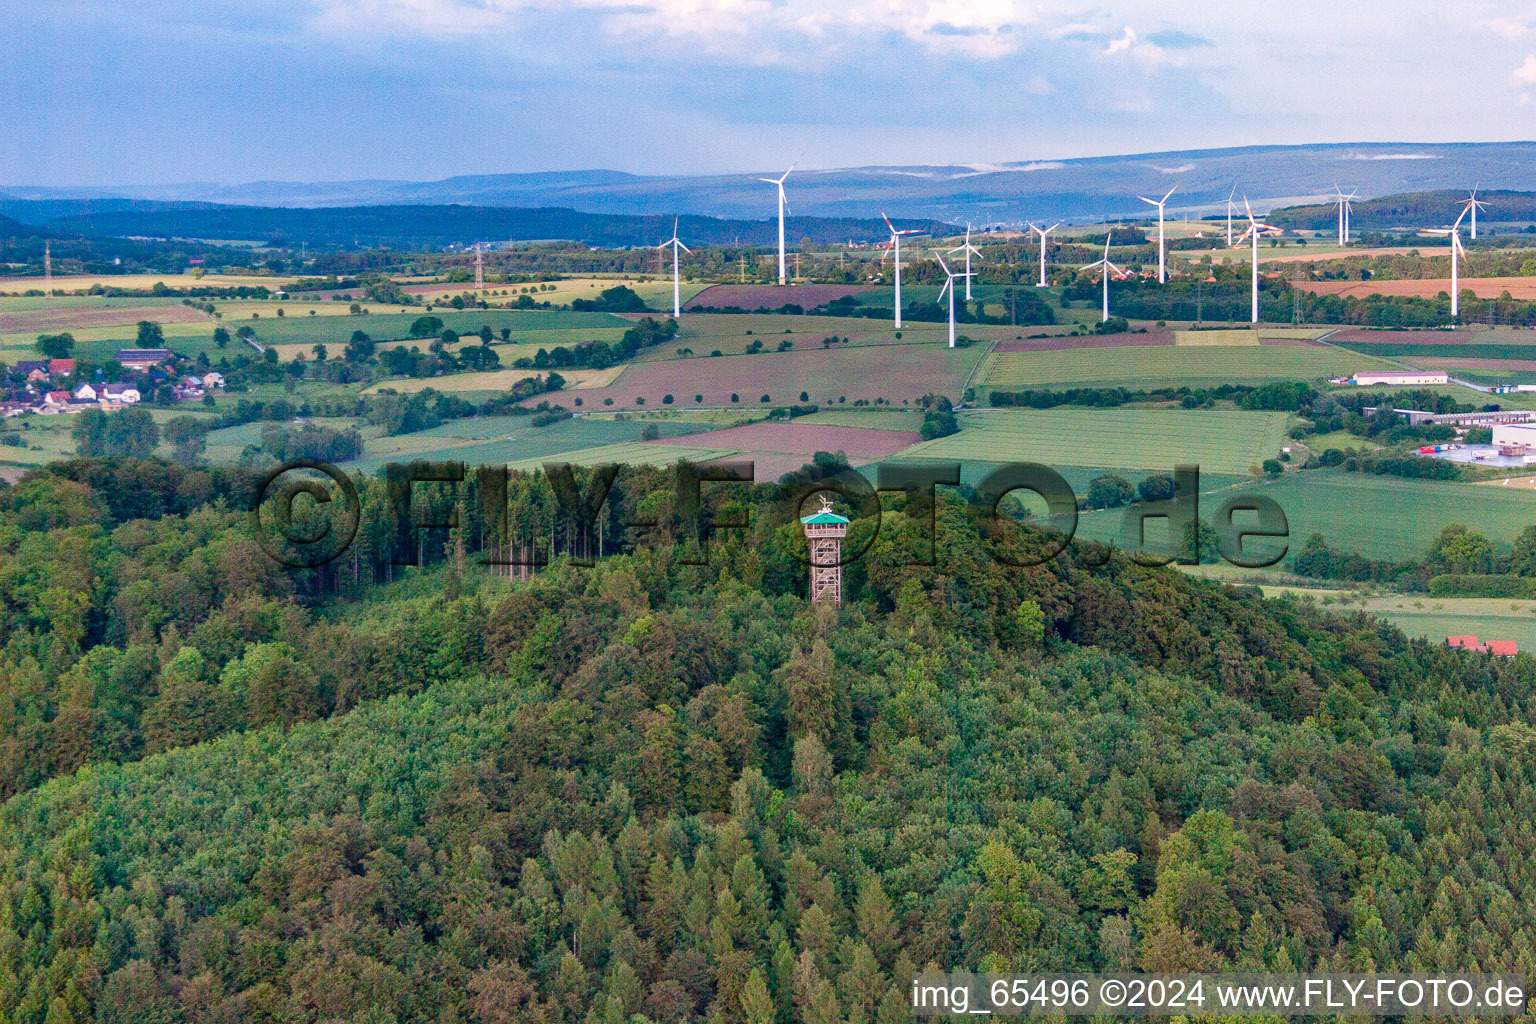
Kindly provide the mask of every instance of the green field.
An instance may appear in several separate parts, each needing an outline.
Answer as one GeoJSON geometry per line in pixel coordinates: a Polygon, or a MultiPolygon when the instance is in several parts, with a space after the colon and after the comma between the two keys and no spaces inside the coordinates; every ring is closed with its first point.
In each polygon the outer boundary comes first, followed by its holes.
{"type": "MultiPolygon", "coordinates": [[[[388,463],[418,459],[462,461],[470,465],[518,464],[524,468],[536,468],[542,461],[557,454],[579,453],[638,442],[642,431],[651,424],[633,419],[621,420],[580,417],[541,427],[532,426],[527,417],[482,417],[453,421],[424,432],[366,439],[364,457],[347,464],[347,468],[371,472],[388,463]]],[[[662,421],[655,424],[662,438],[695,433],[705,429],[704,424],[662,421]]],[[[645,452],[653,453],[656,446],[643,446],[645,452]]],[[[605,461],[600,456],[589,461],[605,461]]]]}
{"type": "Polygon", "coordinates": [[[1484,640],[1515,640],[1522,650],[1536,650],[1536,602],[1524,600],[1469,598],[1437,598],[1424,595],[1375,594],[1286,586],[1262,586],[1266,596],[1292,595],[1342,610],[1361,610],[1389,621],[1408,634],[1443,642],[1447,636],[1473,634],[1484,640]]]}
{"type": "Polygon", "coordinates": [[[981,388],[1015,390],[1043,387],[1098,386],[1152,387],[1199,386],[1279,380],[1312,380],[1348,374],[1357,370],[1390,366],[1385,361],[1325,347],[1207,347],[1129,346],[1119,348],[993,353],[978,376],[981,388]]]}
{"type": "Polygon", "coordinates": [[[795,423],[904,431],[919,431],[925,415],[920,409],[880,409],[835,407],[817,413],[795,419],[795,423]]]}
{"type": "Polygon", "coordinates": [[[1422,557],[1436,534],[1447,524],[1462,523],[1506,547],[1525,526],[1536,523],[1536,493],[1447,481],[1412,480],[1339,471],[1310,471],[1286,475],[1275,481],[1251,485],[1278,502],[1290,521],[1293,555],[1312,533],[1321,533],[1334,548],[1352,550],[1373,558],[1405,559],[1422,557]]]}
{"type": "Polygon", "coordinates": [[[901,458],[972,460],[997,463],[1030,461],[1044,464],[1142,469],[1170,472],[1175,464],[1194,464],[1211,473],[1242,475],[1257,471],[1264,459],[1276,457],[1286,441],[1288,414],[1198,410],[1123,409],[979,410],[960,413],[961,433],[915,445],[899,454],[901,458]]]}
{"type": "Polygon", "coordinates": [[[510,469],[527,471],[540,469],[545,462],[569,462],[584,466],[612,462],[627,466],[666,466],[683,459],[698,463],[730,457],[739,453],[739,449],[699,447],[630,441],[589,448],[549,453],[545,455],[530,456],[525,453],[523,458],[507,463],[510,469]]]}

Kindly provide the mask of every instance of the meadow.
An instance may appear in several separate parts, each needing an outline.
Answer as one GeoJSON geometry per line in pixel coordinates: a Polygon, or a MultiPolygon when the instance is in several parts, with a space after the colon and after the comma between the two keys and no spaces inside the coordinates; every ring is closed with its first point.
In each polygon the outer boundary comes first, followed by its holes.
{"type": "Polygon", "coordinates": [[[985,351],[979,346],[951,349],[940,345],[855,346],[778,352],[718,357],[696,355],[692,358],[633,363],[608,387],[586,391],[580,396],[585,410],[602,410],[611,399],[612,407],[620,409],[671,404],[717,407],[783,405],[806,401],[828,406],[861,401],[895,403],[912,402],[930,391],[957,397],[985,351]]]}
{"type": "Polygon", "coordinates": [[[1394,364],[1371,356],[1354,354],[1325,346],[1129,347],[1032,352],[999,352],[992,355],[978,376],[979,388],[1014,390],[1045,387],[1118,386],[1137,388],[1186,386],[1200,387],[1279,380],[1317,380],[1373,368],[1397,368],[1394,364]]]}
{"type": "MultiPolygon", "coordinates": [[[[366,437],[364,456],[345,467],[370,473],[388,463],[418,458],[459,461],[474,465],[526,464],[535,468],[540,462],[553,455],[602,449],[617,444],[637,443],[648,423],[633,419],[582,417],[543,426],[533,426],[527,417],[497,416],[452,421],[430,430],[390,437],[366,437]]],[[[655,423],[660,436],[669,437],[695,433],[705,428],[700,424],[681,421],[655,423]]],[[[656,459],[657,453],[646,447],[647,458],[656,459]]],[[[674,449],[659,446],[662,454],[674,449]]],[[[683,451],[671,458],[687,457],[683,451]]]]}
{"type": "Polygon", "coordinates": [[[1452,481],[1413,480],[1340,471],[1311,470],[1251,485],[1280,504],[1290,520],[1293,555],[1313,533],[1321,533],[1333,547],[1379,559],[1421,559],[1438,531],[1451,523],[1462,523],[1506,548],[1526,525],[1536,524],[1536,496],[1526,489],[1491,487],[1452,481]]]}
{"type": "Polygon", "coordinates": [[[960,413],[960,433],[914,445],[900,453],[900,458],[978,461],[994,463],[1035,462],[1052,466],[1064,465],[1137,469],[1170,473],[1176,464],[1195,464],[1208,473],[1239,475],[1256,474],[1263,460],[1276,457],[1285,441],[1289,414],[1230,411],[1224,410],[1122,409],[978,410],[960,413]]]}

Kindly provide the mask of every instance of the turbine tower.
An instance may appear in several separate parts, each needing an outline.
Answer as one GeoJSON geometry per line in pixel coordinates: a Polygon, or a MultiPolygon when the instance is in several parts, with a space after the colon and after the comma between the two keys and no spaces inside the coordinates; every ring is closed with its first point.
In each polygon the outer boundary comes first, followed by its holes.
{"type": "Polygon", "coordinates": [[[947,277],[946,283],[939,294],[939,299],[943,300],[946,290],[949,294],[948,313],[948,347],[952,349],[956,347],[956,330],[955,307],[956,303],[955,280],[959,278],[969,279],[972,273],[968,270],[960,273],[952,272],[940,255],[935,253],[936,258],[947,277]]]}
{"type": "Polygon", "coordinates": [[[1358,196],[1358,189],[1347,195],[1343,194],[1341,190],[1336,183],[1335,189],[1338,227],[1338,241],[1341,246],[1347,245],[1350,237],[1350,215],[1352,208],[1352,200],[1358,196]]]}
{"type": "Polygon", "coordinates": [[[1126,272],[1112,263],[1109,259],[1110,240],[1112,236],[1112,229],[1106,234],[1105,254],[1100,260],[1081,266],[1079,270],[1089,270],[1101,266],[1104,272],[1103,287],[1103,305],[1101,322],[1109,320],[1108,287],[1109,279],[1111,272],[1124,279],[1126,272]]]}
{"type": "Polygon", "coordinates": [[[778,282],[781,286],[786,284],[785,216],[787,209],[787,204],[784,188],[784,182],[798,163],[798,158],[785,173],[777,179],[767,178],[757,178],[756,180],[776,185],[778,197],[778,282]]]}
{"type": "Polygon", "coordinates": [[[1235,244],[1240,245],[1245,241],[1251,240],[1252,252],[1251,283],[1251,322],[1257,324],[1259,320],[1258,275],[1259,260],[1258,239],[1262,233],[1278,230],[1257,220],[1254,216],[1248,200],[1245,195],[1244,204],[1249,223],[1249,227],[1235,244]]]}
{"type": "Polygon", "coordinates": [[[962,246],[949,250],[946,254],[951,255],[962,252],[965,256],[966,286],[966,300],[970,302],[972,298],[971,289],[971,257],[973,253],[979,258],[981,254],[979,250],[972,246],[970,240],[971,227],[968,222],[966,230],[965,241],[962,246]]]}
{"type": "Polygon", "coordinates": [[[1467,199],[1463,201],[1463,215],[1470,211],[1470,238],[1475,241],[1477,237],[1477,212],[1479,208],[1487,209],[1485,204],[1476,199],[1476,185],[1467,199]]]}
{"type": "Polygon", "coordinates": [[[1237,183],[1235,182],[1226,204],[1227,208],[1226,217],[1226,240],[1229,247],[1233,246],[1232,221],[1235,205],[1234,200],[1237,183]]]}
{"type": "Polygon", "coordinates": [[[891,239],[882,255],[881,261],[882,265],[888,255],[894,254],[895,268],[895,290],[894,294],[895,312],[894,324],[896,329],[902,329],[901,272],[901,263],[900,240],[902,236],[921,233],[919,229],[896,230],[882,209],[881,214],[891,233],[891,239]]]}
{"type": "Polygon", "coordinates": [[[1141,201],[1157,207],[1158,211],[1158,278],[1160,284],[1166,284],[1166,272],[1164,222],[1165,205],[1168,199],[1176,189],[1176,185],[1160,200],[1153,200],[1144,196],[1138,196],[1141,201]]]}
{"type": "Polygon", "coordinates": [[[671,238],[659,244],[656,248],[663,249],[670,245],[673,249],[674,265],[674,309],[673,316],[675,320],[680,317],[680,279],[679,264],[680,260],[679,249],[691,254],[691,250],[679,240],[677,232],[678,226],[678,218],[674,218],[674,231],[671,238]]]}
{"type": "Polygon", "coordinates": [[[1043,230],[1031,222],[1028,226],[1033,231],[1040,236],[1040,277],[1036,287],[1047,287],[1046,272],[1046,238],[1049,233],[1059,226],[1060,222],[1055,223],[1050,227],[1043,230]]]}
{"type": "Polygon", "coordinates": [[[1464,259],[1467,255],[1459,237],[1459,225],[1471,207],[1464,208],[1453,227],[1446,229],[1423,229],[1424,234],[1449,236],[1451,247],[1451,314],[1453,318],[1459,317],[1459,285],[1458,258],[1464,259]]]}

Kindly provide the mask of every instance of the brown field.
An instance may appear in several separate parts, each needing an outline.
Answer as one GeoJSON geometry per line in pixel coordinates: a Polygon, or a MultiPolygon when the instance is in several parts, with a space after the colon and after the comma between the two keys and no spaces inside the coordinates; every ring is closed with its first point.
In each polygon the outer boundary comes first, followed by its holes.
{"type": "MultiPolygon", "coordinates": [[[[742,450],[726,459],[714,460],[720,462],[733,462],[748,461],[753,464],[753,475],[755,483],[767,483],[776,481],[785,474],[799,469],[811,461],[812,453],[781,452],[756,450],[742,450]]],[[[849,456],[849,463],[856,468],[874,460],[849,456]]]]}
{"type": "Polygon", "coordinates": [[[1174,335],[1169,332],[1151,332],[1145,333],[1092,336],[1014,339],[999,341],[994,350],[1000,352],[1065,351],[1069,350],[1111,348],[1134,346],[1170,346],[1174,344],[1174,335]]]}
{"type": "Polygon", "coordinates": [[[44,333],[133,324],[147,320],[164,324],[208,321],[212,319],[200,311],[181,305],[159,305],[146,307],[74,308],[40,309],[18,312],[0,313],[0,334],[37,332],[44,333]]]}
{"type": "Polygon", "coordinates": [[[676,438],[662,439],[659,443],[687,444],[690,437],[694,447],[700,444],[762,452],[795,453],[807,456],[817,451],[842,451],[851,458],[885,458],[920,441],[922,437],[915,432],[797,423],[770,423],[764,422],[729,428],[704,434],[684,435],[676,438]]]}
{"type": "Polygon", "coordinates": [[[595,412],[639,407],[664,408],[664,395],[674,395],[673,408],[715,407],[746,408],[797,403],[803,391],[809,401],[826,406],[878,398],[899,406],[903,400],[913,400],[930,391],[957,396],[970,373],[985,353],[985,346],[952,349],[939,345],[857,346],[714,358],[707,357],[632,364],[611,386],[582,391],[584,409],[595,412]],[[612,407],[602,404],[611,397],[612,407]]]}
{"type": "MultiPolygon", "coordinates": [[[[1293,288],[1318,294],[1333,294],[1359,297],[1369,295],[1432,298],[1442,292],[1449,294],[1451,283],[1448,278],[1408,280],[1293,282],[1293,288]]],[[[1458,282],[1459,290],[1471,289],[1479,298],[1496,299],[1506,290],[1517,300],[1536,300],[1536,277],[1509,277],[1475,278],[1461,277],[1458,282]]]]}
{"type": "Polygon", "coordinates": [[[701,292],[684,304],[685,309],[701,307],[737,307],[749,310],[762,308],[776,309],[786,304],[796,304],[808,310],[839,298],[871,290],[872,286],[858,285],[813,284],[780,286],[772,285],[724,284],[710,287],[701,292]]]}

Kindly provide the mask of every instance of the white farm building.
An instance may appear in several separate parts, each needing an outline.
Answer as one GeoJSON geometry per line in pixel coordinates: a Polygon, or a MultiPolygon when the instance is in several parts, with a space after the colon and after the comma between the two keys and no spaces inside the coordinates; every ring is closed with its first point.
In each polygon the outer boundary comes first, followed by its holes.
{"type": "Polygon", "coordinates": [[[1356,372],[1351,379],[1353,384],[1360,386],[1374,386],[1381,385],[1404,386],[1443,385],[1449,382],[1447,373],[1443,371],[1376,371],[1372,372],[1356,372]]]}

